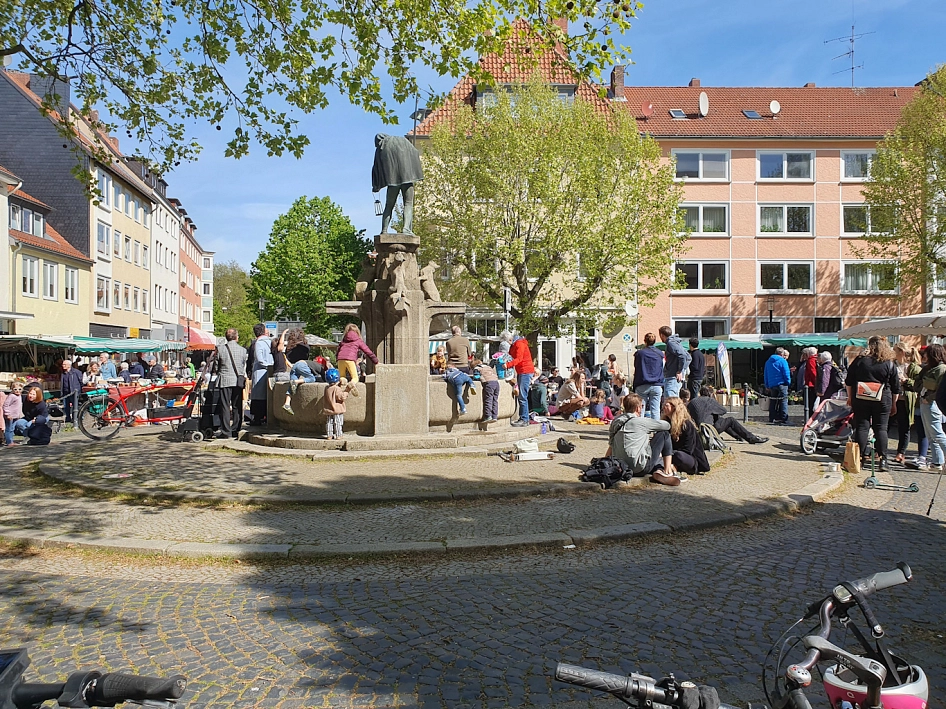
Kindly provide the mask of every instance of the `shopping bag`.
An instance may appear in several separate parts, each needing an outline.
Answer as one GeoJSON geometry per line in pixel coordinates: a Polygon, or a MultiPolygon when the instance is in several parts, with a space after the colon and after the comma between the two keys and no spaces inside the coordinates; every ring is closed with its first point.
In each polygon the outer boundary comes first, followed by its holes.
{"type": "Polygon", "coordinates": [[[854,442],[848,442],[845,447],[845,453],[842,467],[849,473],[857,475],[861,473],[860,458],[860,449],[858,444],[854,442]]]}
{"type": "Polygon", "coordinates": [[[538,452],[539,448],[539,443],[537,438],[527,438],[515,442],[514,447],[516,453],[538,452]]]}

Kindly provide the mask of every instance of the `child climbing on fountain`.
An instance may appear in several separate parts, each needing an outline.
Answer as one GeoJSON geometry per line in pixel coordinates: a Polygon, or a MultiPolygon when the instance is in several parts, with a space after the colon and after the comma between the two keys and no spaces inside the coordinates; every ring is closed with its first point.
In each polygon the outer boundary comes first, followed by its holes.
{"type": "Polygon", "coordinates": [[[339,370],[332,368],[326,371],[325,376],[326,381],[329,385],[324,394],[324,401],[323,412],[326,416],[326,431],[328,440],[337,440],[343,438],[344,415],[346,411],[346,406],[345,402],[350,394],[358,396],[354,383],[349,383],[347,379],[340,377],[339,370]]]}
{"type": "Polygon", "coordinates": [[[477,394],[474,381],[470,376],[463,372],[453,365],[448,364],[443,376],[444,380],[453,386],[460,414],[462,415],[466,414],[466,407],[464,399],[464,387],[468,385],[471,396],[477,394]]]}

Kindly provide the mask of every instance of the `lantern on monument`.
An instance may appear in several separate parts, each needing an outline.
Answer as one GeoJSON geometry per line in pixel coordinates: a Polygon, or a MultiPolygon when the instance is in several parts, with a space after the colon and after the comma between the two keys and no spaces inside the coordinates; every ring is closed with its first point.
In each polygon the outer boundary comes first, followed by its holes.
{"type": "Polygon", "coordinates": [[[374,203],[374,208],[375,216],[382,216],[383,212],[383,207],[379,198],[375,198],[374,203]]]}

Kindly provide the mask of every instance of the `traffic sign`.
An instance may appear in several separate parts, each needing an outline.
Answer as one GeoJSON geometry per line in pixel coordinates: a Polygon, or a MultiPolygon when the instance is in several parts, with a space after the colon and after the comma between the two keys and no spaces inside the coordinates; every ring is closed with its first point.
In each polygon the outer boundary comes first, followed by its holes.
{"type": "Polygon", "coordinates": [[[627,343],[631,342],[632,338],[630,333],[625,333],[623,336],[623,340],[626,344],[627,343]]]}

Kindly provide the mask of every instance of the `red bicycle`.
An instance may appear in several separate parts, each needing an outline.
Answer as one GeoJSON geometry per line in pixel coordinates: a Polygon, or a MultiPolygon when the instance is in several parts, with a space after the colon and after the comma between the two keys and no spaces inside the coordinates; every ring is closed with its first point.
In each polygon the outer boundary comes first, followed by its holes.
{"type": "Polygon", "coordinates": [[[78,429],[91,440],[109,440],[119,433],[123,427],[133,425],[139,420],[135,413],[143,407],[147,414],[147,420],[152,423],[169,423],[174,431],[181,434],[182,441],[201,442],[205,434],[199,430],[199,420],[191,416],[198,398],[201,383],[199,379],[185,388],[178,384],[155,384],[145,387],[120,387],[93,390],[84,394],[85,400],[80,406],[76,418],[78,429]],[[144,407],[134,406],[130,409],[129,403],[133,398],[144,396],[144,407]],[[183,406],[174,404],[183,400],[183,406]]]}

